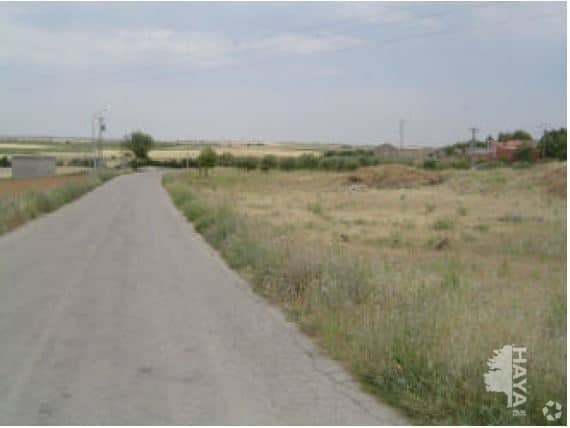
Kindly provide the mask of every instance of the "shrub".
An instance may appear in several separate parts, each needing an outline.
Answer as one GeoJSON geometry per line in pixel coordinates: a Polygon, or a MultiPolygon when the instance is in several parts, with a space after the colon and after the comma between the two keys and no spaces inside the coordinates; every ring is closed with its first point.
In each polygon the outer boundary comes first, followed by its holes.
{"type": "Polygon", "coordinates": [[[235,166],[235,164],[236,160],[234,155],[230,153],[226,152],[221,154],[218,158],[218,165],[224,167],[228,167],[235,166]]]}
{"type": "Polygon", "coordinates": [[[248,171],[248,172],[252,170],[257,169],[259,163],[259,159],[253,156],[245,156],[243,157],[237,157],[235,166],[243,170],[248,171]]]}
{"type": "Polygon", "coordinates": [[[441,165],[439,160],[434,158],[425,158],[422,165],[424,169],[432,170],[436,170],[441,169],[441,165]]]}
{"type": "Polygon", "coordinates": [[[0,157],[0,167],[7,168],[11,166],[11,163],[8,157],[6,156],[2,156],[4,157],[0,157]]]}
{"type": "Polygon", "coordinates": [[[296,158],[294,157],[281,157],[279,161],[279,168],[282,170],[288,171],[293,170],[296,168],[296,158]]]}
{"type": "Polygon", "coordinates": [[[260,165],[259,165],[261,170],[266,172],[277,167],[278,163],[276,156],[272,155],[265,155],[261,160],[260,165]]]}
{"type": "Polygon", "coordinates": [[[451,166],[456,169],[469,169],[470,167],[470,162],[466,159],[458,159],[460,160],[456,160],[451,163],[451,166]]]}
{"type": "Polygon", "coordinates": [[[300,156],[299,156],[296,161],[297,167],[301,169],[317,169],[319,164],[319,160],[315,155],[311,154],[304,154],[300,156]]]}

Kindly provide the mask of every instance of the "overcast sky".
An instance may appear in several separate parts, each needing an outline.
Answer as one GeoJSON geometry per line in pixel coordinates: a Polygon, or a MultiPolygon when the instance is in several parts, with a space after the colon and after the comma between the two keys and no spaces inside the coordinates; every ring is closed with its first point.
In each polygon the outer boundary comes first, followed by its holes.
{"type": "Polygon", "coordinates": [[[95,111],[109,104],[108,135],[116,138],[138,128],[162,139],[259,139],[336,142],[369,144],[398,141],[398,119],[406,119],[405,140],[410,145],[440,145],[468,138],[468,126],[479,126],[482,136],[521,127],[538,136],[540,123],[546,122],[555,127],[566,126],[566,5],[562,3],[318,3],[52,3],[0,4],[0,135],[90,136],[90,118],[95,111]]]}

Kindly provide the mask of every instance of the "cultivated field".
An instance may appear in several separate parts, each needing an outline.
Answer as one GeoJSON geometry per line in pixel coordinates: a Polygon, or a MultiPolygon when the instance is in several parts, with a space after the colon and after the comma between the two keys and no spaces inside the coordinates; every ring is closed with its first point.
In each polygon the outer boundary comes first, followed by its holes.
{"type": "Polygon", "coordinates": [[[193,221],[196,228],[221,252],[231,266],[240,271],[260,293],[285,306],[290,316],[334,357],[345,363],[367,388],[424,422],[543,424],[542,406],[549,400],[566,401],[566,171],[565,164],[553,163],[522,169],[500,168],[483,171],[453,170],[436,173],[392,165],[362,169],[351,173],[301,172],[246,172],[217,168],[210,178],[198,178],[195,172],[169,175],[163,181],[178,207],[193,221]],[[492,353],[508,343],[528,347],[528,418],[514,418],[503,394],[485,392],[483,376],[492,353]]]}
{"type": "MultiPolygon", "coordinates": [[[[269,154],[280,156],[296,156],[306,153],[317,154],[328,148],[338,147],[334,145],[262,142],[251,143],[231,142],[212,142],[157,142],[148,155],[155,160],[179,159],[188,157],[195,158],[205,146],[209,146],[215,149],[218,154],[230,153],[236,156],[255,156],[259,157],[269,154]]],[[[9,156],[17,154],[42,154],[54,156],[60,161],[65,163],[73,159],[89,158],[93,156],[94,146],[93,142],[61,142],[39,141],[29,142],[21,141],[15,142],[6,140],[0,142],[0,156],[5,155],[9,156]]],[[[103,156],[109,161],[121,158],[124,154],[119,141],[108,141],[103,144],[103,156]]]]}

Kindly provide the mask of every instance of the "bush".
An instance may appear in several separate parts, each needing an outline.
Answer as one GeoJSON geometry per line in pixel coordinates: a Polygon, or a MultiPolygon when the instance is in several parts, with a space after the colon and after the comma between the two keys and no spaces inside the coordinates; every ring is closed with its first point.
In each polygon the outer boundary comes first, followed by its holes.
{"type": "Polygon", "coordinates": [[[245,156],[243,157],[237,157],[236,159],[235,166],[241,169],[249,172],[250,171],[258,168],[259,160],[259,159],[253,156],[245,156]]]}
{"type": "Polygon", "coordinates": [[[423,162],[423,168],[425,169],[432,170],[436,170],[441,169],[441,164],[439,160],[434,158],[425,158],[423,162]]]}
{"type": "Polygon", "coordinates": [[[276,156],[272,155],[265,155],[261,160],[260,165],[259,165],[261,170],[266,172],[270,170],[270,169],[274,169],[277,168],[278,162],[276,156]]]}
{"type": "Polygon", "coordinates": [[[235,166],[235,164],[236,160],[234,155],[230,153],[225,152],[218,157],[218,165],[224,167],[228,167],[235,166]]]}
{"type": "Polygon", "coordinates": [[[296,161],[297,167],[301,169],[317,169],[319,164],[319,160],[315,155],[311,154],[304,154],[300,156],[296,159],[296,161]]]}
{"type": "Polygon", "coordinates": [[[458,159],[460,160],[456,160],[451,163],[451,166],[456,169],[469,169],[470,167],[470,162],[466,159],[458,159]]]}
{"type": "Polygon", "coordinates": [[[324,169],[322,170],[329,171],[336,170],[338,169],[338,165],[339,163],[338,158],[332,157],[322,157],[319,162],[319,169],[324,169]]]}
{"type": "Polygon", "coordinates": [[[11,167],[11,163],[8,157],[6,156],[2,156],[4,157],[0,157],[0,167],[6,168],[11,167]]]}
{"type": "Polygon", "coordinates": [[[294,157],[288,156],[290,157],[284,157],[280,158],[279,163],[279,167],[281,170],[290,171],[296,169],[296,158],[294,157]]]}

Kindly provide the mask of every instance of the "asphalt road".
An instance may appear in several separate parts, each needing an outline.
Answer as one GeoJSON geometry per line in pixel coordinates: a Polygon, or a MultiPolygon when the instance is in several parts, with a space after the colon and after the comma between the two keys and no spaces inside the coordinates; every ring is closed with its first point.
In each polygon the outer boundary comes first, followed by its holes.
{"type": "Polygon", "coordinates": [[[314,345],[283,317],[281,312],[253,293],[243,281],[223,263],[173,205],[160,184],[160,174],[151,172],[118,177],[74,202],[0,238],[0,424],[148,424],[405,424],[408,420],[362,391],[338,364],[321,355],[314,345]]]}

